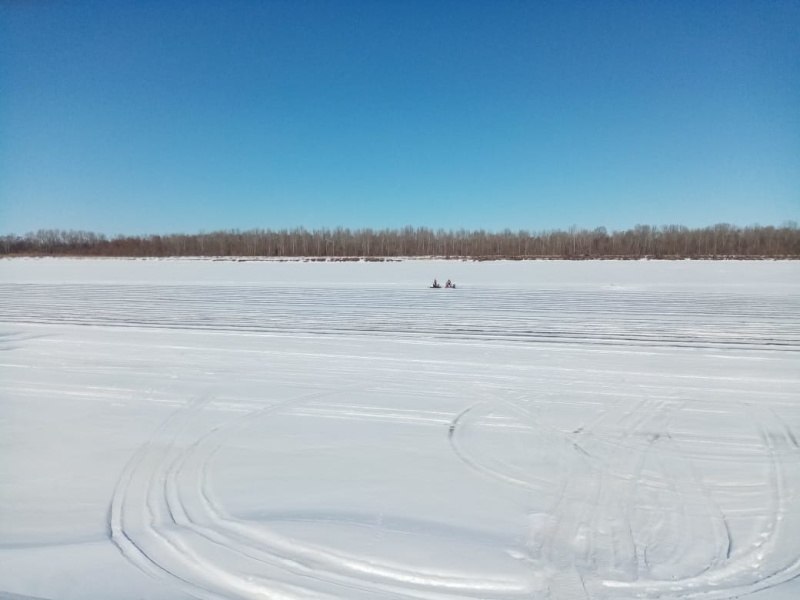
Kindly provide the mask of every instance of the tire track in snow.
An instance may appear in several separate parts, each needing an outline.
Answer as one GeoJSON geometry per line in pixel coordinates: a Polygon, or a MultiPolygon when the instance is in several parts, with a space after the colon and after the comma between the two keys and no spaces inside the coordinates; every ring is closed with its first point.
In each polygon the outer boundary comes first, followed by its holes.
{"type": "MultiPolygon", "coordinates": [[[[800,540],[794,540],[786,522],[794,516],[795,527],[799,516],[790,513],[788,507],[800,495],[800,475],[797,462],[786,458],[800,455],[797,436],[771,409],[751,409],[751,422],[759,432],[769,476],[771,505],[767,508],[768,519],[762,526],[761,533],[748,552],[732,553],[732,540],[724,512],[711,495],[692,457],[686,455],[669,434],[669,424],[686,401],[643,401],[628,411],[619,422],[626,425],[611,439],[595,430],[603,420],[615,416],[610,412],[572,436],[562,432],[564,445],[576,443],[594,460],[591,464],[597,482],[590,486],[580,479],[576,485],[595,490],[594,501],[584,501],[585,513],[579,517],[573,506],[581,491],[566,491],[575,472],[562,473],[562,484],[552,504],[543,514],[542,528],[535,532],[526,557],[518,556],[550,577],[550,591],[560,598],[595,597],[622,598],[729,599],[777,585],[800,575],[800,540]],[[652,454],[647,476],[659,478],[650,486],[668,486],[676,500],[669,503],[671,514],[680,515],[679,526],[665,522],[680,533],[668,554],[670,562],[657,564],[649,564],[648,546],[638,547],[633,528],[633,514],[648,454],[652,454]],[[571,533],[583,529],[590,535],[586,550],[570,554],[571,533]],[[698,536],[705,541],[705,562],[697,562],[698,536]],[[676,578],[674,574],[689,568],[696,571],[676,578]],[[577,570],[574,580],[563,575],[571,569],[577,570]],[[640,572],[628,562],[634,561],[645,569],[640,572]],[[597,531],[605,531],[605,542],[597,538],[597,531]],[[588,514],[591,521],[588,527],[581,527],[588,514]],[[654,577],[656,571],[668,575],[665,579],[654,577]],[[626,578],[608,577],[613,573],[624,574],[626,578]],[[621,538],[627,536],[628,544],[621,544],[621,538]],[[623,482],[610,487],[605,482],[623,482]],[[654,462],[660,466],[653,474],[654,462]],[[587,563],[587,554],[595,557],[587,563]]],[[[454,452],[469,466],[491,478],[541,494],[550,492],[533,483],[499,470],[472,456],[460,437],[465,425],[475,423],[482,425],[491,403],[483,400],[466,408],[452,420],[448,435],[454,452]]],[[[532,425],[544,432],[540,423],[532,425]]]]}
{"type": "Polygon", "coordinates": [[[527,597],[526,585],[516,581],[453,574],[415,569],[314,547],[231,518],[213,498],[208,488],[209,463],[239,427],[275,411],[319,397],[344,393],[339,390],[304,395],[261,408],[215,426],[181,451],[176,448],[177,441],[202,405],[191,411],[181,409],[170,416],[139,451],[119,480],[110,511],[112,538],[128,560],[148,575],[170,582],[189,594],[202,599],[279,597],[294,598],[323,598],[323,594],[312,584],[308,591],[281,581],[277,570],[301,576],[307,580],[364,593],[435,600],[460,597],[527,597]],[[231,553],[271,569],[269,576],[229,569],[206,558],[207,551],[193,539],[202,539],[226,553],[231,553]],[[131,492],[133,479],[142,480],[144,503],[134,501],[131,492]],[[152,452],[154,445],[165,445],[159,452],[152,452]],[[185,497],[187,488],[193,493],[185,497]]]}
{"type": "Polygon", "coordinates": [[[223,598],[172,571],[150,555],[136,540],[137,534],[127,522],[129,518],[126,509],[134,479],[145,462],[148,454],[163,433],[167,432],[174,423],[185,417],[186,410],[193,411],[205,404],[206,399],[202,398],[194,401],[187,406],[181,406],[169,415],[139,449],[124,468],[114,488],[108,514],[108,534],[110,539],[128,561],[144,573],[156,579],[165,580],[192,596],[212,600],[223,600],[223,598]]]}
{"type": "MultiPolygon", "coordinates": [[[[492,581],[492,577],[483,576],[479,578],[469,577],[462,573],[450,574],[418,568],[410,570],[401,565],[383,562],[373,557],[368,559],[300,543],[270,532],[250,527],[245,523],[228,515],[210,492],[207,479],[208,466],[214,456],[224,445],[224,439],[210,444],[202,458],[199,470],[201,474],[199,498],[205,510],[204,517],[212,519],[218,535],[222,530],[229,535],[228,540],[235,539],[243,540],[246,548],[267,548],[270,555],[290,558],[292,564],[302,572],[323,573],[325,580],[360,589],[365,585],[370,589],[406,597],[428,598],[432,599],[445,598],[473,596],[484,597],[488,592],[494,597],[527,595],[527,587],[519,582],[501,579],[492,581]]],[[[197,441],[197,449],[209,442],[209,438],[197,441]]]]}
{"type": "MultiPolygon", "coordinates": [[[[720,348],[720,355],[746,350],[799,351],[798,300],[715,295],[631,293],[615,299],[601,293],[515,292],[498,299],[497,289],[435,299],[407,292],[275,289],[236,286],[222,291],[204,286],[119,286],[110,292],[106,286],[56,286],[12,291],[0,284],[0,313],[12,322],[63,323],[124,327],[266,333],[300,332],[314,336],[340,335],[385,336],[478,343],[495,339],[541,343],[665,346],[720,348]],[[61,288],[66,291],[60,307],[52,303],[53,289],[62,300],[61,288]],[[32,294],[20,302],[18,293],[32,294]]],[[[291,597],[320,597],[317,582],[357,593],[369,590],[367,567],[359,557],[299,543],[231,517],[213,493],[210,476],[213,459],[239,429],[223,422],[213,439],[183,441],[206,406],[187,408],[168,418],[126,466],[115,487],[108,518],[109,536],[127,558],[143,571],[200,598],[261,597],[266,593],[291,597]],[[306,578],[312,592],[286,586],[262,576],[274,568],[306,578]],[[246,558],[242,571],[229,555],[246,558]],[[213,555],[224,555],[215,572],[213,555]]],[[[658,578],[645,567],[632,582],[610,579],[597,593],[606,598],[728,598],[778,584],[797,575],[800,551],[790,535],[799,525],[792,505],[798,501],[798,451],[796,433],[768,408],[751,408],[753,428],[758,429],[761,456],[767,476],[761,484],[771,501],[758,545],[730,547],[730,533],[714,529],[716,554],[702,572],[673,582],[658,578]]],[[[545,420],[523,415],[531,424],[517,426],[548,439],[564,434],[558,457],[574,441],[586,452],[609,456],[610,470],[601,464],[588,472],[605,479],[600,521],[621,511],[611,504],[613,498],[623,499],[623,522],[638,518],[636,493],[649,489],[683,499],[657,503],[653,522],[682,534],[658,558],[669,554],[679,563],[686,544],[687,522],[708,533],[714,527],[716,510],[724,517],[728,512],[717,505],[693,454],[681,442],[663,437],[649,442],[641,436],[647,422],[621,433],[588,444],[594,425],[572,435],[551,427],[545,420]],[[630,481],[619,476],[634,471],[630,481]]],[[[552,562],[577,560],[563,550],[576,524],[586,522],[593,505],[583,502],[586,513],[571,512],[586,493],[561,473],[551,485],[505,460],[483,463],[487,477],[536,493],[544,490],[556,499],[551,511],[561,519],[546,538],[544,554],[552,562]]],[[[384,565],[382,594],[438,598],[489,595],[503,586],[471,587],[470,580],[433,572],[415,584],[398,565],[384,565]]],[[[297,404],[295,414],[439,424],[439,417],[431,414],[422,418],[366,408],[338,412],[297,404]]],[[[451,424],[449,438],[464,446],[462,426],[477,418],[485,406],[474,405],[451,424]]],[[[570,576],[554,581],[551,592],[560,600],[578,597],[577,581],[570,576]]],[[[733,435],[712,460],[739,461],[742,454],[726,454],[742,442],[733,435]]],[[[737,389],[739,377],[710,377],[728,381],[728,389],[716,388],[713,393],[752,394],[752,388],[737,389]]],[[[678,391],[672,373],[646,373],[678,391]]],[[[586,545],[613,551],[606,541],[594,539],[586,545]]],[[[259,414],[249,402],[242,425],[259,414]]],[[[479,464],[483,461],[469,445],[464,452],[479,464]]],[[[514,419],[493,422],[511,432],[514,419]]],[[[797,395],[786,391],[784,405],[790,407],[797,395]]],[[[684,386],[687,395],[706,388],[684,386]]],[[[717,444],[718,437],[694,443],[717,444]]],[[[583,527],[592,536],[599,527],[583,527]]],[[[602,372],[583,370],[590,377],[602,372]]],[[[707,377],[692,374],[693,382],[707,377]]]]}
{"type": "Polygon", "coordinates": [[[800,548],[797,540],[781,539],[785,534],[786,506],[787,498],[797,498],[797,484],[789,490],[785,484],[785,467],[779,459],[776,443],[783,444],[793,436],[790,429],[765,410],[752,410],[753,423],[760,433],[764,450],[769,456],[769,476],[772,491],[768,522],[749,551],[718,558],[718,562],[699,575],[669,580],[652,578],[630,582],[609,579],[602,582],[603,593],[614,597],[673,598],[720,600],[734,598],[778,585],[800,575],[800,548]],[[780,547],[779,542],[788,543],[788,547],[780,547]],[[765,576],[766,569],[771,572],[765,576]]]}
{"type": "Polygon", "coordinates": [[[176,525],[174,506],[163,503],[165,497],[159,490],[158,482],[166,486],[166,469],[170,464],[169,454],[173,451],[178,437],[209,400],[201,399],[173,412],[136,453],[123,472],[115,488],[109,513],[110,537],[126,559],[149,576],[170,583],[189,595],[205,600],[228,600],[232,598],[290,598],[311,600],[328,596],[291,585],[241,574],[219,567],[214,560],[206,559],[174,529],[169,525],[176,525]],[[142,500],[135,502],[132,488],[134,480],[139,484],[142,500]],[[153,448],[159,443],[164,446],[160,450],[153,448]],[[138,517],[138,522],[130,523],[138,517]]]}
{"type": "Polygon", "coordinates": [[[182,285],[98,285],[0,284],[0,313],[10,322],[170,328],[226,331],[352,335],[435,336],[442,339],[531,341],[541,343],[568,343],[726,348],[735,347],[800,352],[800,327],[792,317],[800,311],[800,301],[794,298],[721,294],[556,290],[465,289],[447,296],[432,294],[426,289],[367,287],[363,288],[337,287],[322,288],[182,285]],[[54,293],[60,298],[57,305],[51,301],[54,293]]]}

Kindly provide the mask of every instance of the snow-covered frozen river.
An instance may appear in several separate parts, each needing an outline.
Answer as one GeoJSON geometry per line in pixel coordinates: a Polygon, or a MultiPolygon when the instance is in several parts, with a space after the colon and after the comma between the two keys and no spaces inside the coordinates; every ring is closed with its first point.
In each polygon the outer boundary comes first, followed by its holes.
{"type": "Polygon", "coordinates": [[[790,600],[800,595],[800,374],[800,262],[469,262],[420,260],[380,263],[241,262],[236,261],[0,259],[0,599],[293,599],[470,598],[556,600],[713,599],[790,600]],[[457,290],[428,289],[433,278],[455,280],[457,290]]]}

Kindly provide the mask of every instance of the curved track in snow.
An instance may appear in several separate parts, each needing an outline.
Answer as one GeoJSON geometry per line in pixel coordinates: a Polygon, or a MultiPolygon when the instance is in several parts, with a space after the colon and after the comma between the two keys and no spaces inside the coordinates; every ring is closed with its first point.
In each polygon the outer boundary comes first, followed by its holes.
{"type": "Polygon", "coordinates": [[[717,461],[706,456],[688,454],[680,441],[686,431],[673,433],[670,428],[686,401],[656,402],[646,400],[610,413],[575,432],[558,432],[512,404],[481,402],[465,409],[451,421],[449,436],[454,452],[470,467],[500,483],[525,488],[539,499],[546,498],[541,512],[534,513],[526,559],[541,569],[574,571],[589,598],[735,598],[783,583],[800,575],[800,540],[796,536],[800,522],[800,450],[794,431],[773,411],[749,405],[739,407],[761,444],[738,459],[756,467],[763,479],[763,521],[753,534],[733,539],[727,522],[742,515],[721,508],[715,497],[725,496],[727,486],[736,486],[737,479],[708,484],[717,461]],[[572,468],[557,470],[557,477],[536,477],[535,465],[525,470],[481,451],[479,443],[465,434],[471,428],[485,431],[500,414],[509,426],[525,432],[533,454],[558,464],[561,456],[570,455],[564,462],[572,468]]]}
{"type": "Polygon", "coordinates": [[[415,568],[369,556],[360,556],[308,544],[231,516],[214,496],[208,481],[209,464],[226,441],[244,426],[273,412],[326,396],[335,396],[342,391],[306,395],[260,408],[218,425],[189,444],[178,448],[176,441],[205,403],[198,401],[174,412],[136,454],[118,481],[109,512],[109,536],[128,560],[146,574],[168,581],[190,595],[206,599],[229,598],[279,598],[364,597],[439,599],[456,598],[529,598],[531,593],[526,582],[481,575],[415,568]],[[307,579],[309,588],[280,581],[287,573],[307,579]],[[328,586],[339,592],[333,596],[325,591],[328,586]],[[242,568],[243,563],[251,566],[249,571],[242,568]]]}
{"type": "Polygon", "coordinates": [[[14,512],[1,526],[3,556],[23,567],[0,566],[9,597],[63,597],[65,574],[49,587],[28,575],[50,557],[73,557],[82,566],[99,556],[134,598],[156,591],[161,598],[248,599],[593,600],[730,600],[751,594],[757,600],[799,589],[800,531],[800,290],[779,280],[763,287],[732,281],[723,289],[697,282],[623,288],[567,282],[562,286],[461,286],[453,293],[374,282],[362,286],[228,281],[177,284],[120,279],[110,283],[0,283],[0,389],[9,418],[0,422],[10,457],[2,472],[20,498],[15,505],[0,489],[0,503],[14,512]],[[58,480],[63,514],[39,483],[58,480]],[[55,472],[93,474],[77,484],[55,472]],[[50,519],[42,525],[29,519],[33,513],[50,519]]]}

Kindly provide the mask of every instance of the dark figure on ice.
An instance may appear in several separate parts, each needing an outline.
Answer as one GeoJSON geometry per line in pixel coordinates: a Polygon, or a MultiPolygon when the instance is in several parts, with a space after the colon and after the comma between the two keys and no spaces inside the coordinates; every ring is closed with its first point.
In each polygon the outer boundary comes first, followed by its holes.
{"type": "Polygon", "coordinates": [[[434,288],[439,288],[442,286],[436,281],[438,280],[434,279],[433,284],[431,287],[434,288]]]}

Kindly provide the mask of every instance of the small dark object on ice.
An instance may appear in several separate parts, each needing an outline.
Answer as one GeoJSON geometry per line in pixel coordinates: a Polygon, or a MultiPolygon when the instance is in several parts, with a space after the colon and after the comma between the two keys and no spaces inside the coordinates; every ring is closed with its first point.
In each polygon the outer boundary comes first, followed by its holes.
{"type": "MultiPolygon", "coordinates": [[[[433,289],[439,289],[443,287],[435,278],[433,282],[433,283],[430,287],[433,289]]],[[[450,288],[455,289],[456,285],[449,280],[445,284],[444,288],[450,288]]]]}

